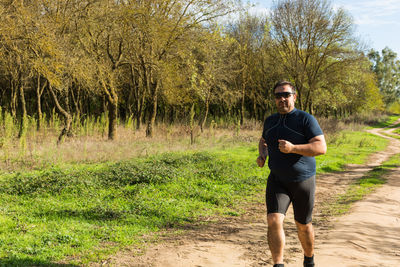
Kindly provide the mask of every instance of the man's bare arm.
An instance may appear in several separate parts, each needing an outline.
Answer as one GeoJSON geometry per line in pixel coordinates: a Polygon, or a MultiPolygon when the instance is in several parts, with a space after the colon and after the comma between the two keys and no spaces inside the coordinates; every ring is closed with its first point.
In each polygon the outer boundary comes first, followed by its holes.
{"type": "Polygon", "coordinates": [[[262,137],[259,142],[258,148],[259,152],[259,155],[263,157],[264,161],[268,155],[268,151],[266,142],[262,137]]]}
{"type": "Polygon", "coordinates": [[[263,167],[265,163],[266,159],[268,155],[267,145],[265,140],[262,137],[259,142],[258,148],[259,152],[259,155],[257,159],[257,163],[259,167],[263,167]]]}
{"type": "Polygon", "coordinates": [[[309,140],[309,143],[305,144],[299,144],[295,145],[288,141],[284,140],[278,140],[279,144],[279,148],[282,153],[294,153],[309,157],[321,155],[326,153],[327,149],[326,141],[325,140],[324,135],[320,135],[315,137],[314,137],[309,140]]]}

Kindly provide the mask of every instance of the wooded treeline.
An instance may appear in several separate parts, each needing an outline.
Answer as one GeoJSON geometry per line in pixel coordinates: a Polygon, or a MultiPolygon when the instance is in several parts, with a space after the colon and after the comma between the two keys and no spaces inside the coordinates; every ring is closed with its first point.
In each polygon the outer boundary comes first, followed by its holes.
{"type": "Polygon", "coordinates": [[[271,88],[278,80],[289,79],[298,87],[298,107],[317,115],[338,116],[366,110],[380,110],[398,98],[399,87],[398,80],[389,84],[385,81],[399,73],[399,62],[391,55],[394,71],[388,79],[379,52],[373,51],[367,56],[354,36],[352,19],[343,9],[333,10],[329,2],[322,0],[289,0],[277,1],[270,14],[264,17],[250,14],[238,1],[215,0],[0,0],[0,74],[1,106],[3,113],[8,112],[20,122],[20,136],[25,131],[27,116],[35,117],[40,130],[44,118],[49,118],[55,108],[65,118],[65,126],[59,138],[70,133],[73,118],[81,120],[108,114],[108,138],[115,139],[117,118],[123,121],[134,118],[137,129],[145,125],[147,135],[151,137],[157,121],[172,123],[186,119],[192,106],[202,130],[215,117],[234,117],[242,125],[246,119],[262,120],[265,115],[275,111],[271,88]]]}

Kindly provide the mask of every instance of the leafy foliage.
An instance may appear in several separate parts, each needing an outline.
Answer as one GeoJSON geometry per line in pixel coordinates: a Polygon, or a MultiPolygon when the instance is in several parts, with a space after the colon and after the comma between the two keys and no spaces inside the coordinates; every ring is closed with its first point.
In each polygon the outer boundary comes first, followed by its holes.
{"type": "Polygon", "coordinates": [[[384,102],[387,107],[397,102],[400,96],[400,60],[397,59],[397,54],[387,47],[382,50],[382,52],[371,50],[368,55],[372,63],[371,68],[376,75],[378,86],[380,90],[383,95],[384,102]]]}
{"type": "Polygon", "coordinates": [[[353,23],[344,9],[334,10],[328,1],[306,0],[292,0],[278,1],[268,16],[253,15],[247,7],[234,0],[196,1],[177,0],[119,1],[98,0],[94,1],[18,1],[12,5],[6,0],[0,2],[0,23],[5,26],[0,29],[0,80],[2,97],[0,106],[18,120],[20,139],[25,134],[27,117],[35,118],[38,129],[45,127],[43,120],[54,118],[55,107],[62,116],[59,143],[65,136],[70,137],[82,127],[87,119],[96,120],[107,116],[107,124],[102,130],[111,139],[118,137],[116,131],[118,123],[128,123],[140,129],[144,123],[147,129],[146,133],[151,136],[157,120],[170,123],[188,121],[190,107],[195,104],[195,120],[199,122],[202,132],[213,121],[240,121],[240,128],[248,118],[263,121],[264,115],[274,112],[274,103],[270,89],[277,80],[288,79],[294,82],[298,90],[299,108],[318,115],[341,117],[364,111],[382,111],[384,103],[398,99],[397,94],[388,94],[398,88],[396,55],[386,48],[383,56],[370,52],[370,59],[375,62],[371,70],[367,57],[359,47],[352,33],[353,23]],[[235,19],[223,16],[239,11],[235,19]]]}

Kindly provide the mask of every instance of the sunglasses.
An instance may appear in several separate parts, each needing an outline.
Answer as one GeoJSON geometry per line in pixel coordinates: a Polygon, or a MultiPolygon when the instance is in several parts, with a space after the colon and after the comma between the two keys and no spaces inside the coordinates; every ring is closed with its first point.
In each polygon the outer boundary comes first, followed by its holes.
{"type": "Polygon", "coordinates": [[[291,95],[295,93],[289,92],[278,92],[280,93],[276,93],[274,94],[275,98],[276,99],[280,99],[281,97],[285,98],[289,98],[290,96],[291,95]]]}

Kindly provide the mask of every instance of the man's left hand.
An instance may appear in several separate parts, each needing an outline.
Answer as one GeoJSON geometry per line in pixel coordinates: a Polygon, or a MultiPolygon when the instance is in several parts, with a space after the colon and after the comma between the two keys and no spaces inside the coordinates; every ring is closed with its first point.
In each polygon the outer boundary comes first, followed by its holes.
{"type": "Polygon", "coordinates": [[[283,153],[292,153],[293,149],[294,149],[294,145],[290,142],[285,140],[280,139],[278,140],[279,144],[279,150],[283,153]]]}

